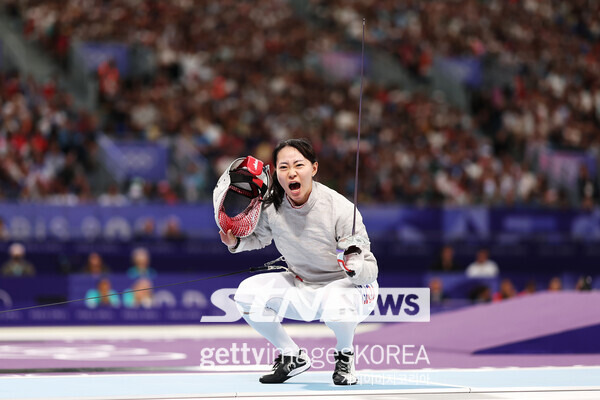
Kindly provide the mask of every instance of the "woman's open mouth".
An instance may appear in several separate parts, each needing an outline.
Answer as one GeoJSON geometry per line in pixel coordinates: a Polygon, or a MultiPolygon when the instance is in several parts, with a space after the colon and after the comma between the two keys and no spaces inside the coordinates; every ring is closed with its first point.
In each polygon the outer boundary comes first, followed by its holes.
{"type": "Polygon", "coordinates": [[[292,194],[297,194],[300,192],[301,184],[298,182],[291,182],[288,186],[292,194]]]}

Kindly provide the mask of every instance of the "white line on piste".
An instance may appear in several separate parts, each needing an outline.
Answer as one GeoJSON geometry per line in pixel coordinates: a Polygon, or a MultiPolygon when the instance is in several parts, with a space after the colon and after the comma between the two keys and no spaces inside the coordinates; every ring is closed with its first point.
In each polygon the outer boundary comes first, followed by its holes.
{"type": "MultiPolygon", "coordinates": [[[[420,370],[413,370],[418,372],[403,371],[401,372],[397,371],[393,371],[393,376],[388,375],[384,372],[380,374],[358,374],[359,380],[363,385],[368,385],[373,383],[363,381],[361,378],[366,377],[374,378],[374,381],[377,382],[381,380],[383,384],[387,384],[391,381],[395,383],[397,382],[401,383],[405,383],[418,385],[433,386],[444,386],[456,388],[466,388],[466,385],[456,385],[431,381],[430,380],[424,381],[420,379],[408,379],[404,376],[417,375],[427,375],[427,373],[420,370]]],[[[392,372],[388,372],[389,375],[392,372]]]]}
{"type": "Polygon", "coordinates": [[[236,365],[217,365],[209,367],[209,366],[204,367],[200,366],[194,367],[187,367],[185,371],[211,372],[233,372],[256,371],[267,371],[272,368],[272,364],[250,364],[252,365],[244,364],[240,364],[236,365]]]}
{"type": "MultiPolygon", "coordinates": [[[[75,340],[128,340],[132,339],[145,340],[184,339],[212,339],[216,338],[263,339],[254,329],[246,324],[206,324],[193,325],[169,325],[167,330],[164,326],[89,326],[67,327],[3,327],[0,336],[0,341],[75,340]]],[[[284,326],[291,336],[302,338],[331,338],[331,330],[323,324],[313,323],[288,323],[284,326]]],[[[378,323],[362,323],[356,329],[357,334],[375,331],[383,325],[378,323]]]]}
{"type": "MultiPolygon", "coordinates": [[[[480,372],[497,371],[520,370],[557,370],[566,369],[570,370],[577,369],[599,369],[600,371],[600,366],[594,365],[587,366],[585,365],[574,365],[570,366],[550,366],[528,367],[519,367],[515,366],[505,367],[488,367],[466,368],[428,368],[414,369],[414,371],[424,372],[450,372],[454,371],[465,372],[480,372]]],[[[366,372],[375,372],[381,370],[374,370],[362,370],[366,372]]]]}

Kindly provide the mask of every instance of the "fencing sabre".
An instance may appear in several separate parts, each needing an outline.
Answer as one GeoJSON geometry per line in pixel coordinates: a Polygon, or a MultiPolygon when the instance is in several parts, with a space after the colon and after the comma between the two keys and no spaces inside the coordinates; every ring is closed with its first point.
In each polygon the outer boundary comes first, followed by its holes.
{"type": "Polygon", "coordinates": [[[287,267],[280,265],[275,265],[276,263],[285,262],[285,258],[282,256],[274,260],[268,262],[260,266],[223,274],[207,277],[195,279],[174,283],[155,286],[151,287],[125,291],[104,295],[76,299],[58,302],[5,310],[0,311],[0,315],[6,313],[55,306],[90,300],[99,299],[147,290],[157,289],[186,284],[207,280],[240,274],[274,270],[287,270],[287,267]]]}
{"type": "Polygon", "coordinates": [[[353,253],[360,253],[362,248],[368,247],[368,241],[364,237],[355,235],[356,231],[356,223],[358,196],[358,186],[359,164],[361,129],[362,105],[364,66],[365,18],[363,18],[362,31],[361,62],[360,88],[359,101],[359,106],[358,125],[355,168],[354,193],[353,200],[354,205],[352,229],[352,233],[350,236],[340,239],[337,244],[337,257],[338,263],[343,270],[351,277],[355,276],[355,271],[349,269],[346,265],[344,256],[353,253]]]}

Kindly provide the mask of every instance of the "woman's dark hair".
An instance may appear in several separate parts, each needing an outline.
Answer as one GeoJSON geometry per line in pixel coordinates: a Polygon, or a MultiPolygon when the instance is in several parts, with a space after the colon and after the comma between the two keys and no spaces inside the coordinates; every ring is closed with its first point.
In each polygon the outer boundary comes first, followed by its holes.
{"type": "Polygon", "coordinates": [[[285,196],[285,192],[283,188],[280,184],[277,178],[277,157],[279,152],[284,148],[289,146],[296,149],[308,160],[313,164],[318,161],[317,160],[315,152],[310,142],[306,139],[302,138],[303,139],[290,139],[280,142],[273,151],[272,157],[274,168],[272,179],[272,183],[264,202],[264,206],[266,207],[273,204],[276,210],[279,210],[285,196]]]}

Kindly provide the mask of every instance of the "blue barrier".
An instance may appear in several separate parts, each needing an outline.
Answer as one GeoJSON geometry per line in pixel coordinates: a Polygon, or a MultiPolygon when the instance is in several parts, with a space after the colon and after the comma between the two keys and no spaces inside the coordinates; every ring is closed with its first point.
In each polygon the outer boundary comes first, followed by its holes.
{"type": "MultiPolygon", "coordinates": [[[[360,210],[372,239],[396,239],[407,244],[415,244],[437,241],[489,242],[511,245],[523,240],[534,240],[557,243],[572,241],[600,242],[600,207],[590,212],[578,210],[563,210],[471,207],[467,208],[423,208],[413,207],[360,205],[360,210]]],[[[128,241],[134,238],[137,230],[149,219],[156,221],[157,229],[153,236],[160,239],[168,220],[175,219],[188,237],[204,239],[214,238],[217,230],[211,204],[169,206],[148,204],[136,204],[120,207],[103,207],[96,205],[64,206],[0,203],[0,216],[5,222],[11,237],[17,240],[119,240],[128,241]]]]}
{"type": "MultiPolygon", "coordinates": [[[[131,254],[133,249],[139,246],[149,249],[152,267],[163,272],[187,272],[192,273],[214,271],[231,271],[262,264],[280,255],[273,244],[264,249],[232,255],[216,237],[211,239],[190,239],[179,241],[143,241],[125,242],[47,241],[24,242],[27,250],[26,259],[34,265],[39,275],[76,273],[82,270],[90,253],[98,252],[113,272],[123,272],[131,266],[131,254]]],[[[565,271],[596,274],[600,261],[600,246],[594,243],[568,242],[559,244],[542,242],[534,240],[510,244],[487,243],[491,257],[499,266],[501,272],[514,272],[525,271],[530,273],[547,272],[556,274],[565,271]]],[[[405,273],[409,272],[422,273],[428,271],[438,256],[440,249],[444,242],[440,240],[422,243],[406,243],[394,238],[389,239],[372,239],[371,248],[377,259],[380,271],[394,273],[405,273]]],[[[459,272],[465,269],[474,259],[481,243],[457,242],[453,244],[459,272]]],[[[0,265],[8,259],[8,248],[11,242],[0,242],[0,265]]]]}
{"type": "MultiPolygon", "coordinates": [[[[154,289],[147,298],[138,298],[132,293],[114,295],[110,304],[101,304],[98,299],[70,303],[66,305],[40,308],[0,314],[0,325],[57,325],[106,324],[198,324],[203,316],[220,316],[225,314],[222,309],[212,304],[211,297],[216,290],[226,288],[234,289],[250,274],[232,276],[154,289]]],[[[538,290],[545,290],[552,275],[547,274],[508,273],[492,279],[470,279],[459,273],[418,273],[410,272],[385,272],[380,274],[379,281],[381,287],[427,287],[433,278],[439,278],[442,282],[444,295],[443,301],[432,303],[432,312],[466,306],[482,300],[473,298],[473,289],[482,286],[489,287],[491,296],[498,291],[501,280],[507,278],[513,282],[518,293],[522,292],[525,285],[532,279],[536,281],[538,290]]],[[[99,283],[103,278],[95,278],[88,275],[73,275],[69,276],[43,276],[31,278],[1,278],[0,283],[0,311],[10,309],[98,296],[99,283]]],[[[162,273],[147,282],[155,286],[169,285],[209,276],[213,274],[199,272],[195,274],[184,274],[162,273]]],[[[110,283],[110,294],[139,288],[140,279],[132,279],[125,274],[111,274],[106,277],[110,283]]],[[[564,273],[559,275],[566,290],[573,290],[578,277],[576,273],[564,273]]],[[[600,275],[595,278],[595,289],[600,289],[600,275]]]]}

